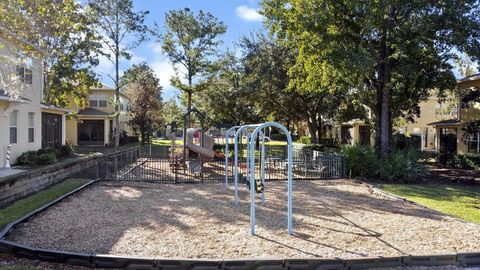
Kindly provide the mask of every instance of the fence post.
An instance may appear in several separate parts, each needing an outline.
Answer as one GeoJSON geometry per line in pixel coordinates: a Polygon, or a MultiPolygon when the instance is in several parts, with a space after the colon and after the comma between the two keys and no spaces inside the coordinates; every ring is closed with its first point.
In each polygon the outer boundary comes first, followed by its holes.
{"type": "Polygon", "coordinates": [[[149,143],[149,157],[152,157],[152,145],[153,144],[149,143]]]}
{"type": "Polygon", "coordinates": [[[340,159],[341,173],[340,178],[344,178],[345,176],[345,161],[346,157],[342,155],[340,159]]]}
{"type": "Polygon", "coordinates": [[[173,164],[174,176],[174,183],[177,183],[178,178],[177,169],[178,159],[177,161],[177,157],[175,154],[174,161],[175,163],[173,164]]]}
{"type": "Polygon", "coordinates": [[[99,179],[100,177],[99,168],[100,170],[99,166],[100,168],[100,160],[98,155],[97,155],[95,160],[96,162],[95,161],[96,167],[96,179],[99,179]]]}

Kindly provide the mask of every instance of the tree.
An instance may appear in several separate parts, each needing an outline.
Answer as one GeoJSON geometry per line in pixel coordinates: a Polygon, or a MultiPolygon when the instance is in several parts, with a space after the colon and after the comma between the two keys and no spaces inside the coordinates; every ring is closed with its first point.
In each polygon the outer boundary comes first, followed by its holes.
{"type": "Polygon", "coordinates": [[[243,38],[240,45],[243,50],[242,63],[244,74],[242,78],[242,86],[257,97],[253,99],[258,101],[257,106],[264,115],[285,123],[290,127],[293,122],[305,121],[308,125],[309,131],[313,143],[317,143],[321,140],[322,118],[333,118],[332,112],[337,110],[345,89],[342,83],[343,79],[334,68],[313,58],[296,61],[300,52],[294,48],[278,42],[278,40],[268,38],[261,34],[243,38]],[[306,71],[312,71],[311,75],[307,75],[306,71]]]}
{"type": "MultiPolygon", "coordinates": [[[[205,89],[208,84],[208,75],[211,74],[213,63],[212,57],[216,55],[216,49],[220,42],[217,37],[226,32],[226,26],[211,14],[202,12],[201,9],[196,17],[190,9],[186,8],[182,10],[173,10],[168,12],[165,16],[165,22],[166,34],[159,34],[160,40],[163,49],[176,69],[176,73],[171,79],[171,84],[187,94],[187,111],[192,108],[192,95],[205,89]],[[182,79],[179,75],[178,72],[183,73],[182,79]],[[186,85],[182,80],[186,80],[186,85]]],[[[187,123],[190,125],[190,118],[187,123]]]]}
{"type": "Polygon", "coordinates": [[[130,59],[131,55],[130,50],[136,47],[146,40],[149,32],[148,28],[144,23],[146,17],[149,11],[141,11],[135,12],[132,0],[91,0],[88,5],[91,8],[93,17],[96,18],[95,25],[103,47],[102,53],[115,67],[115,72],[114,76],[109,75],[115,85],[115,93],[114,104],[115,116],[114,127],[115,151],[118,150],[120,132],[119,111],[119,95],[121,87],[120,66],[121,59],[130,59]]]}
{"type": "Polygon", "coordinates": [[[206,124],[219,126],[226,125],[240,125],[246,123],[251,123],[260,122],[265,119],[265,115],[262,115],[255,101],[258,97],[252,89],[246,89],[241,83],[244,73],[242,64],[232,51],[227,51],[218,62],[218,67],[214,76],[211,78],[210,83],[206,89],[198,94],[198,106],[200,110],[206,113],[207,117],[206,124]]]}
{"type": "MultiPolygon", "coordinates": [[[[43,68],[42,73],[44,77],[45,89],[43,98],[46,103],[64,106],[68,104],[70,96],[79,104],[85,104],[85,99],[91,87],[98,83],[95,75],[90,68],[98,63],[97,52],[98,44],[97,39],[91,28],[90,14],[77,1],[67,0],[60,3],[56,1],[21,1],[5,0],[0,3],[0,15],[3,19],[0,23],[0,32],[5,42],[4,46],[10,46],[11,55],[18,59],[5,62],[25,62],[28,57],[40,57],[43,61],[43,68]]],[[[16,63],[11,63],[14,67],[16,63]]]]}
{"type": "Polygon", "coordinates": [[[135,131],[140,134],[142,144],[149,142],[153,131],[160,126],[162,105],[161,92],[162,88],[159,83],[159,79],[155,75],[153,70],[145,63],[141,63],[137,65],[133,65],[130,69],[126,71],[122,78],[122,85],[125,85],[125,89],[126,95],[131,99],[131,118],[130,123],[135,131]]]}
{"type": "Polygon", "coordinates": [[[170,98],[170,99],[163,103],[163,112],[162,116],[163,118],[162,123],[165,125],[169,125],[173,126],[178,127],[183,123],[183,114],[181,109],[174,98],[170,98]]]}
{"type": "Polygon", "coordinates": [[[374,2],[355,1],[341,2],[330,0],[264,0],[263,5],[263,12],[272,31],[281,39],[298,48],[308,46],[308,54],[318,57],[341,70],[348,66],[352,82],[358,81],[353,85],[363,91],[363,100],[372,110],[375,117],[376,142],[381,158],[387,154],[392,128],[392,118],[405,114],[418,113],[418,102],[428,97],[430,89],[436,88],[441,92],[454,87],[455,81],[449,62],[453,57],[452,48],[476,57],[480,56],[480,29],[478,1],[470,0],[460,2],[451,0],[447,1],[402,1],[382,0],[374,2]]]}

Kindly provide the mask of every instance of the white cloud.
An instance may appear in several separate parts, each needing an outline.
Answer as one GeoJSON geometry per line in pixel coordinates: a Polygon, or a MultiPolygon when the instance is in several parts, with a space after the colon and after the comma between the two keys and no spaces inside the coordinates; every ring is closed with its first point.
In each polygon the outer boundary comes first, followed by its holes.
{"type": "Polygon", "coordinates": [[[249,7],[245,5],[241,5],[243,6],[238,6],[235,11],[237,16],[246,21],[251,22],[260,22],[264,20],[264,16],[260,15],[256,9],[249,7]]]}
{"type": "Polygon", "coordinates": [[[147,46],[152,50],[153,60],[149,64],[152,68],[156,75],[160,80],[160,84],[163,88],[163,93],[164,101],[171,97],[173,97],[179,94],[179,90],[170,85],[170,80],[173,75],[175,75],[175,71],[167,56],[164,54],[160,44],[154,43],[147,46]]]}

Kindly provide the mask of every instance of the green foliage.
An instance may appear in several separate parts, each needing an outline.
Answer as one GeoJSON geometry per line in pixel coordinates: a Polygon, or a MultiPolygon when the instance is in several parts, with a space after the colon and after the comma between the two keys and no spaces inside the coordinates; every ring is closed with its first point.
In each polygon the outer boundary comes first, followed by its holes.
{"type": "Polygon", "coordinates": [[[275,141],[287,141],[287,136],[285,134],[281,133],[277,133],[273,134],[270,134],[270,140],[275,141]]]}
{"type": "Polygon", "coordinates": [[[137,65],[134,65],[124,73],[122,80],[122,84],[125,85],[125,91],[131,101],[130,123],[134,130],[140,137],[142,144],[150,142],[153,132],[161,127],[162,102],[161,95],[162,88],[159,83],[159,80],[152,69],[145,63],[141,63],[137,65]]]}
{"type": "Polygon", "coordinates": [[[165,16],[165,34],[159,34],[163,49],[176,69],[176,73],[171,79],[171,84],[187,94],[187,110],[191,109],[192,97],[193,93],[202,91],[210,84],[209,79],[215,66],[213,59],[216,56],[217,46],[221,43],[217,38],[226,32],[226,26],[210,13],[206,13],[201,10],[196,15],[188,8],[177,10],[170,10],[165,16]],[[187,83],[183,83],[178,72],[179,66],[186,70],[183,76],[187,83]]]}
{"type": "Polygon", "coordinates": [[[305,74],[303,83],[309,83],[309,75],[313,82],[321,85],[328,73],[317,76],[323,63],[339,72],[352,91],[358,93],[358,100],[370,108],[375,117],[381,156],[386,156],[389,148],[392,120],[398,117],[418,114],[418,103],[429,97],[431,89],[437,89],[440,93],[453,89],[456,83],[451,63],[454,57],[452,47],[477,59],[480,55],[480,22],[477,18],[480,10],[478,0],[470,0],[459,2],[454,0],[438,1],[367,1],[305,0],[266,0],[262,2],[264,14],[271,32],[283,42],[299,50],[296,63],[305,74]],[[310,64],[311,59],[315,59],[315,64],[310,64]],[[441,36],[437,33],[450,33],[441,36]]]}
{"type": "Polygon", "coordinates": [[[450,162],[450,164],[453,168],[462,169],[472,170],[476,170],[480,169],[480,165],[478,162],[478,157],[476,160],[474,157],[470,157],[465,155],[455,155],[450,162]]]}
{"type": "Polygon", "coordinates": [[[5,208],[0,210],[0,230],[9,223],[14,221],[34,210],[59,197],[85,184],[85,180],[75,179],[68,179],[63,182],[50,187],[46,189],[28,197],[17,201],[11,205],[5,208]]]}
{"type": "Polygon", "coordinates": [[[310,136],[302,136],[299,138],[299,142],[303,144],[311,144],[311,140],[310,136]]]}
{"type": "Polygon", "coordinates": [[[17,162],[18,165],[35,166],[44,165],[48,165],[53,164],[58,162],[58,160],[69,156],[75,151],[75,146],[68,144],[61,146],[57,148],[42,148],[36,151],[28,151],[23,153],[18,157],[17,162]]]}
{"type": "Polygon", "coordinates": [[[419,156],[419,151],[412,149],[407,150],[395,150],[389,153],[385,159],[381,160],[378,170],[379,177],[385,180],[391,182],[404,182],[406,183],[415,181],[426,174],[426,169],[424,165],[418,162],[419,156]]]}
{"type": "Polygon", "coordinates": [[[392,134],[392,148],[399,150],[414,149],[420,149],[421,147],[421,137],[417,136],[410,136],[405,134],[395,133],[396,134],[392,134]]]}
{"type": "Polygon", "coordinates": [[[378,162],[377,156],[373,148],[365,145],[353,145],[355,146],[347,145],[343,145],[340,150],[340,153],[346,156],[346,171],[348,176],[351,172],[351,177],[371,177],[375,176],[377,170],[378,162]]]}
{"type": "Polygon", "coordinates": [[[44,76],[45,85],[44,102],[63,106],[67,105],[71,97],[82,106],[91,87],[97,85],[97,78],[90,68],[98,64],[98,37],[94,34],[90,11],[85,9],[80,2],[74,0],[56,1],[26,1],[6,0],[0,2],[0,16],[2,20],[0,31],[2,38],[6,40],[25,56],[41,56],[44,67],[41,72],[44,76]],[[35,45],[29,43],[24,41],[34,41],[35,45]]]}
{"type": "Polygon", "coordinates": [[[67,157],[73,154],[75,151],[76,150],[74,145],[70,144],[65,144],[58,148],[58,151],[59,157],[67,157]]]}
{"type": "Polygon", "coordinates": [[[54,164],[58,162],[58,160],[56,156],[53,152],[51,152],[47,153],[39,154],[36,159],[36,165],[49,165],[54,164]]]}
{"type": "Polygon", "coordinates": [[[17,159],[17,164],[20,165],[24,165],[31,166],[36,164],[37,156],[37,151],[29,151],[22,153],[17,159]]]}

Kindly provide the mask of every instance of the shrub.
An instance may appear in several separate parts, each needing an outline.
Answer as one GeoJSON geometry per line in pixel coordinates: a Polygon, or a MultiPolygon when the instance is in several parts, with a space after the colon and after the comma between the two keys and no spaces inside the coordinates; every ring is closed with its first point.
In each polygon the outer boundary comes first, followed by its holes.
{"type": "Polygon", "coordinates": [[[318,144],[308,144],[303,147],[303,150],[308,150],[323,151],[323,149],[322,145],[318,144]]]}
{"type": "Polygon", "coordinates": [[[460,169],[474,170],[479,169],[479,165],[475,162],[475,159],[464,155],[454,155],[451,161],[451,166],[455,168],[460,169]]]}
{"type": "Polygon", "coordinates": [[[346,156],[346,166],[347,174],[351,173],[351,176],[358,177],[370,177],[374,176],[377,170],[378,159],[376,153],[374,149],[368,146],[364,145],[356,145],[352,146],[348,145],[342,145],[340,152],[346,156]]]}
{"type": "Polygon", "coordinates": [[[270,139],[276,141],[287,141],[287,138],[285,134],[281,133],[277,134],[272,134],[270,135],[270,139]]]}
{"type": "Polygon", "coordinates": [[[426,169],[424,165],[418,162],[420,155],[419,151],[412,149],[407,150],[396,150],[388,154],[386,158],[381,161],[378,169],[378,173],[381,178],[388,181],[403,182],[413,182],[417,180],[426,174],[426,169]]]}
{"type": "Polygon", "coordinates": [[[60,155],[60,150],[52,148],[42,148],[37,151],[37,155],[40,156],[46,154],[50,154],[56,156],[54,157],[59,157],[60,155]]]}
{"type": "Polygon", "coordinates": [[[36,160],[36,164],[39,165],[48,165],[53,164],[58,162],[57,158],[56,158],[55,154],[51,153],[49,153],[39,154],[36,160]]]}
{"type": "Polygon", "coordinates": [[[310,143],[311,145],[311,138],[308,136],[301,136],[299,140],[300,143],[309,145],[310,143]]]}
{"type": "Polygon", "coordinates": [[[37,152],[35,151],[28,151],[23,153],[18,157],[17,162],[17,164],[22,165],[29,165],[27,166],[35,165],[37,161],[37,152]]]}
{"type": "Polygon", "coordinates": [[[65,144],[58,148],[58,154],[60,155],[56,157],[65,157],[69,156],[73,153],[75,152],[75,146],[70,144],[65,144]]]}

